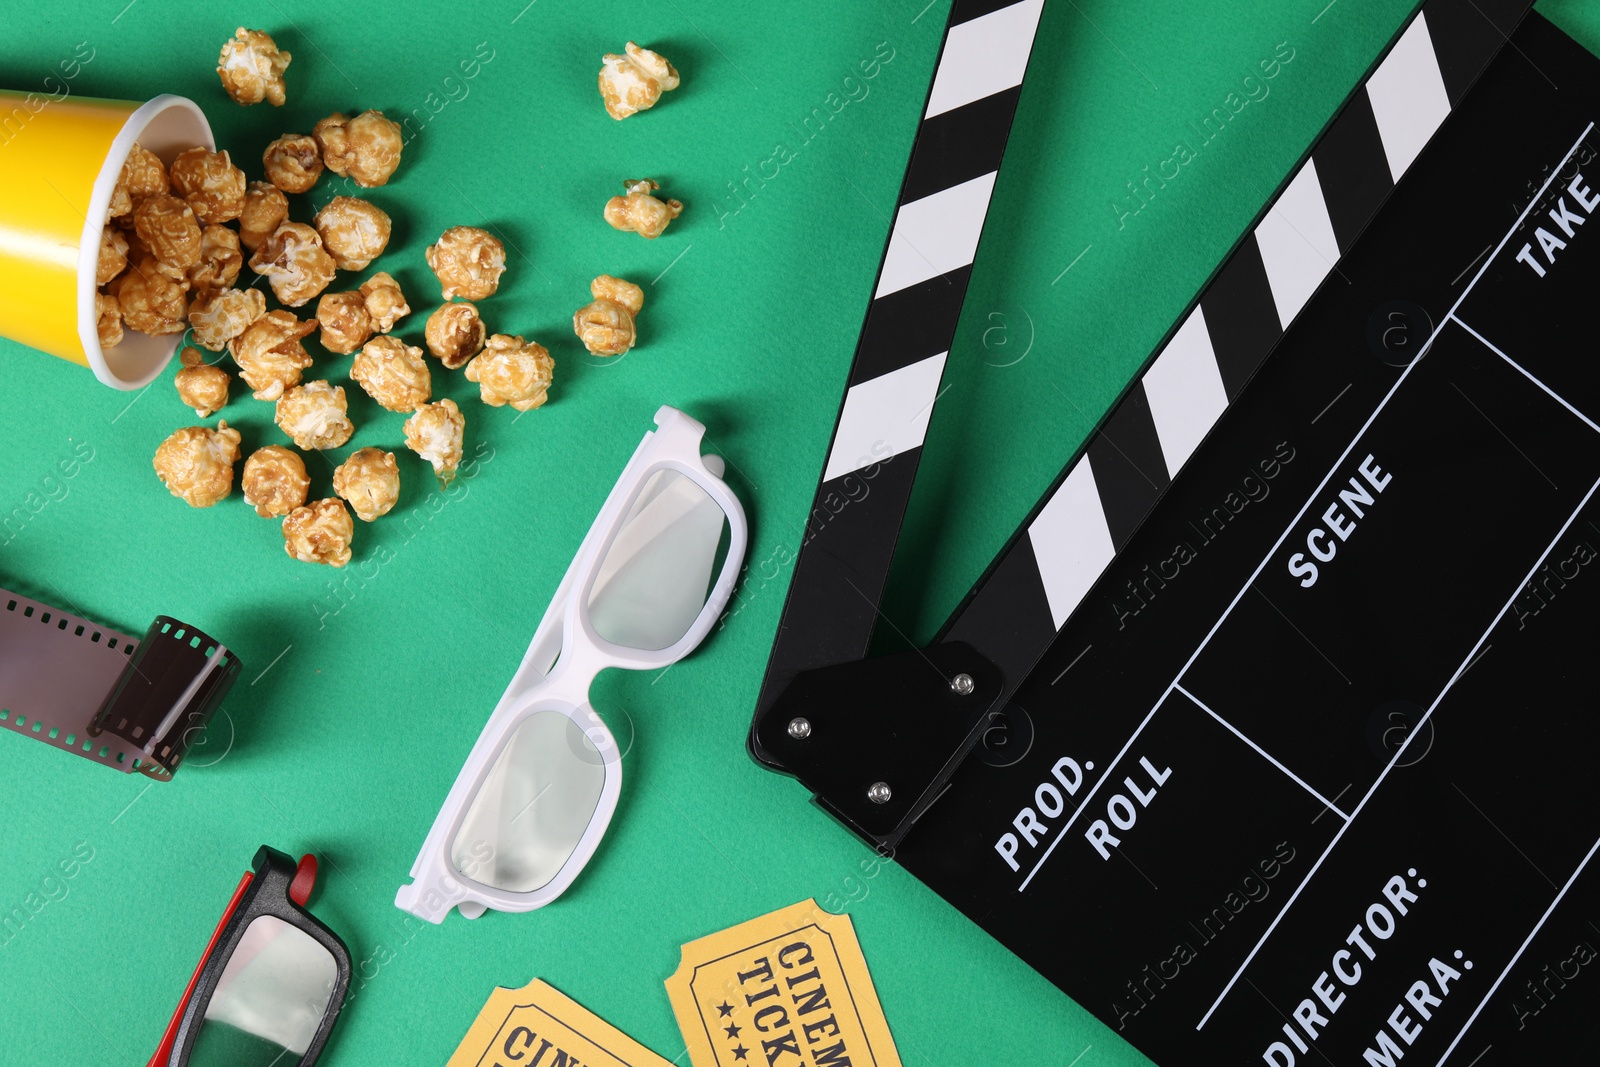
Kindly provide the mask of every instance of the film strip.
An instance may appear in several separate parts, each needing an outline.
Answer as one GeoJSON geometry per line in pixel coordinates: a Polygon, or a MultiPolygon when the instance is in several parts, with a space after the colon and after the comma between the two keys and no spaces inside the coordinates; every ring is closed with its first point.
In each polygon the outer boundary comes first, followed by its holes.
{"type": "MultiPolygon", "coordinates": [[[[935,639],[968,643],[1001,669],[1005,694],[1019,683],[1213,426],[1349,248],[1532,4],[1530,0],[1430,0],[1407,23],[1113,408],[935,639]]],[[[1042,6],[1042,1],[1008,5],[955,3],[878,278],[757,704],[748,747],[759,761],[783,769],[758,736],[760,721],[798,672],[857,659],[866,654],[931,417],[1042,6]],[[869,475],[873,492],[858,500],[846,479],[869,475]],[[829,508],[829,501],[846,498],[850,508],[829,508]]]]}
{"type": "Polygon", "coordinates": [[[0,588],[0,726],[125,773],[138,772],[160,781],[171,779],[193,740],[199,736],[240,673],[241,663],[232,651],[198,629],[166,616],[158,616],[141,640],[30,598],[0,588]]]}

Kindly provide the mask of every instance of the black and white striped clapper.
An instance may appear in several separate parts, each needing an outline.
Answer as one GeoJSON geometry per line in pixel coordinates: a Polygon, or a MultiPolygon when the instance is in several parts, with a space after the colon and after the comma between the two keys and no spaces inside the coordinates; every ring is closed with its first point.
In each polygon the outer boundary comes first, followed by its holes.
{"type": "MultiPolygon", "coordinates": [[[[1531,6],[1530,0],[1430,0],[1409,21],[1194,301],[940,634],[940,640],[963,640],[1000,668],[1009,692],[1017,686],[1232,401],[1240,392],[1531,6]]],[[[1010,4],[956,1],[903,188],[757,706],[757,721],[797,672],[864,657],[912,488],[924,435],[935,402],[1042,8],[1042,0],[1010,4]]]]}
{"type": "MultiPolygon", "coordinates": [[[[909,163],[827,458],[794,568],[794,574],[758,705],[758,716],[798,671],[863,658],[870,642],[877,610],[909,499],[927,426],[936,400],[1043,6],[1043,0],[955,0],[909,163]]],[[[751,752],[765,758],[752,733],[751,752]]]]}

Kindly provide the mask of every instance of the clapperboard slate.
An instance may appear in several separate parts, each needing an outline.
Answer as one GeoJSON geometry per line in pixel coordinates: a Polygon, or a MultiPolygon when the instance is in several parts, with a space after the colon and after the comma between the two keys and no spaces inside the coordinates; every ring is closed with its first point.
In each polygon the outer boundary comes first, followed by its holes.
{"type": "Polygon", "coordinates": [[[1163,1067],[1179,1064],[1505,1064],[1594,1062],[1600,1047],[1600,812],[1592,788],[1600,625],[1600,220],[1600,62],[1536,14],[1503,37],[1526,5],[1435,1],[1417,15],[939,638],[971,642],[1005,670],[1014,750],[967,759],[896,847],[896,860],[1163,1067]]]}
{"type": "Polygon", "coordinates": [[[1595,683],[1600,660],[1600,344],[1592,320],[1600,297],[1600,222],[1579,222],[1600,212],[1600,62],[1532,15],[1425,150],[1198,452],[1087,595],[1013,698],[1037,730],[1029,757],[1005,769],[970,764],[902,845],[899,860],[1158,1063],[1474,1063],[1530,1063],[1533,1055],[1595,1053],[1600,937],[1600,821],[1588,763],[1600,742],[1595,683]]]}

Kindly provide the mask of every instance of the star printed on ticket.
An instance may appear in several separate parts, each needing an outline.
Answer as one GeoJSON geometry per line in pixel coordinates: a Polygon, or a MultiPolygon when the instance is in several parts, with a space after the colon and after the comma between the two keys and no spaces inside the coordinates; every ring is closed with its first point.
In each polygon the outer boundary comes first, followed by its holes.
{"type": "Polygon", "coordinates": [[[827,913],[811,899],[683,945],[680,967],[664,984],[694,1067],[822,1067],[849,1064],[858,1067],[900,1067],[900,1061],[849,916],[827,913]]]}
{"type": "Polygon", "coordinates": [[[666,1061],[540,979],[536,979],[520,989],[496,988],[445,1067],[673,1067],[666,1061]]]}

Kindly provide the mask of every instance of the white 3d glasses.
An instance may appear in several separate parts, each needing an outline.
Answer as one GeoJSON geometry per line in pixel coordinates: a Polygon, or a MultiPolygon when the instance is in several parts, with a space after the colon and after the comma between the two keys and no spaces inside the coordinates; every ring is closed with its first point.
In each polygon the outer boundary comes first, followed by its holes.
{"type": "Polygon", "coordinates": [[[747,544],[747,524],[740,502],[722,480],[722,458],[699,454],[705,427],[677,409],[664,405],[609,495],[535,631],[531,644],[460,772],[395,900],[399,908],[438,924],[453,906],[472,919],[489,909],[519,913],[541,907],[560,895],[588,862],[608,826],[621,790],[621,756],[613,736],[589,704],[590,683],[603,668],[662,669],[688,655],[706,636],[731,596],[747,544]]]}

